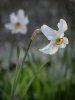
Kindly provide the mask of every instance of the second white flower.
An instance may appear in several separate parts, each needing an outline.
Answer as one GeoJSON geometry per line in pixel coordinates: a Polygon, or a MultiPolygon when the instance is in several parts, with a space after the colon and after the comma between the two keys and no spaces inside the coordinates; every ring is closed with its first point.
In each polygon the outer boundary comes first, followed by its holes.
{"type": "Polygon", "coordinates": [[[5,25],[6,28],[10,30],[11,30],[12,33],[15,34],[19,33],[26,34],[27,30],[27,25],[29,22],[28,17],[24,15],[24,11],[20,9],[17,14],[17,15],[14,13],[13,12],[10,16],[10,23],[6,24],[5,25]]]}

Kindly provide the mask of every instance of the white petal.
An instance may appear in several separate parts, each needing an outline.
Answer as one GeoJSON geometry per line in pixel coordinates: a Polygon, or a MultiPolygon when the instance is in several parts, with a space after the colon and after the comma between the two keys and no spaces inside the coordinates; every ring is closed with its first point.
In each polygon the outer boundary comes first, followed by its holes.
{"type": "Polygon", "coordinates": [[[41,30],[43,34],[47,37],[48,40],[52,40],[55,36],[56,38],[55,30],[54,30],[48,26],[47,25],[43,25],[42,27],[41,25],[41,30]]]}
{"type": "Polygon", "coordinates": [[[5,24],[5,27],[10,30],[11,30],[11,33],[14,34],[18,33],[18,31],[14,26],[13,24],[9,23],[10,24],[5,24]]]}
{"type": "Polygon", "coordinates": [[[68,38],[64,37],[64,41],[63,42],[60,46],[60,48],[65,48],[66,46],[69,42],[68,43],[68,38]]]}
{"type": "Polygon", "coordinates": [[[17,29],[15,27],[12,31],[12,33],[15,34],[19,33],[24,34],[28,33],[27,32],[27,27],[23,26],[21,26],[21,27],[17,29]]]}
{"type": "Polygon", "coordinates": [[[12,30],[12,34],[16,34],[21,32],[21,27],[19,28],[15,28],[12,30]]]}
{"type": "Polygon", "coordinates": [[[58,50],[58,46],[52,46],[50,49],[49,55],[50,54],[51,55],[56,53],[58,50]]]}
{"type": "Polygon", "coordinates": [[[24,11],[21,9],[20,9],[17,14],[17,17],[20,19],[18,20],[24,21],[24,11]]]}
{"type": "Polygon", "coordinates": [[[23,26],[20,30],[20,33],[25,34],[27,33],[27,27],[23,26]]]}
{"type": "Polygon", "coordinates": [[[68,27],[66,21],[62,19],[60,19],[60,21],[57,25],[59,29],[59,33],[62,34],[68,29],[68,27]]]}
{"type": "Polygon", "coordinates": [[[19,31],[18,29],[13,29],[12,32],[12,34],[16,34],[20,32],[19,31]]]}
{"type": "Polygon", "coordinates": [[[40,51],[46,54],[50,54],[51,55],[57,52],[58,50],[58,46],[56,46],[52,43],[50,43],[42,49],[39,49],[40,51]]]}
{"type": "Polygon", "coordinates": [[[10,20],[12,23],[16,23],[18,20],[16,15],[14,14],[16,13],[12,13],[10,16],[10,20]]]}
{"type": "Polygon", "coordinates": [[[65,45],[64,43],[60,45],[60,48],[65,48],[66,47],[66,43],[65,45]]]}
{"type": "Polygon", "coordinates": [[[49,54],[51,43],[48,44],[48,45],[41,49],[39,49],[40,51],[44,53],[49,54]]]}
{"type": "Polygon", "coordinates": [[[30,22],[29,21],[28,17],[25,17],[24,20],[25,25],[26,25],[30,22]]]}
{"type": "Polygon", "coordinates": [[[70,43],[69,42],[67,37],[64,37],[64,43],[66,44],[70,43]]]}
{"type": "Polygon", "coordinates": [[[13,24],[9,23],[7,24],[5,24],[5,28],[10,29],[8,30],[13,30],[14,28],[13,24]]]}
{"type": "Polygon", "coordinates": [[[26,17],[23,10],[21,8],[18,12],[17,16],[19,20],[23,25],[27,25],[29,22],[27,15],[26,17]]]}

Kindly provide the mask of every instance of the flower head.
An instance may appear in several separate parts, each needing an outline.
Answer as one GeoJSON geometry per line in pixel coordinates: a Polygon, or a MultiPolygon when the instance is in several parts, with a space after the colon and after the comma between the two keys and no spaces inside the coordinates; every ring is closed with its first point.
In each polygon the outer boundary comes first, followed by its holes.
{"type": "Polygon", "coordinates": [[[57,52],[59,48],[65,48],[68,43],[68,38],[66,37],[64,37],[64,32],[67,30],[68,26],[67,28],[67,23],[64,21],[66,20],[60,19],[60,21],[57,25],[58,27],[58,31],[54,30],[46,25],[41,26],[41,30],[44,35],[45,35],[48,40],[50,40],[50,43],[42,49],[39,50],[42,52],[48,54],[53,54],[57,52]]]}
{"type": "Polygon", "coordinates": [[[5,24],[5,27],[10,30],[11,30],[12,33],[15,34],[19,33],[26,34],[27,30],[27,25],[29,22],[28,17],[24,15],[24,11],[20,9],[17,14],[13,13],[10,15],[10,22],[7,24],[5,24]]]}

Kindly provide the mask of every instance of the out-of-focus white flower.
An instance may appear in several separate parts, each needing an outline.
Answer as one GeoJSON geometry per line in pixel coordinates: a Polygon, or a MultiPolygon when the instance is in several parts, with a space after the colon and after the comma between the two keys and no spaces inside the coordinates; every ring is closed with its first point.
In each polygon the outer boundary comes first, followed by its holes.
{"type": "Polygon", "coordinates": [[[12,33],[15,34],[19,33],[26,34],[27,30],[27,25],[29,22],[27,15],[26,17],[23,10],[21,9],[20,9],[17,14],[17,15],[14,13],[13,12],[10,16],[10,23],[6,24],[5,25],[6,28],[10,30],[11,30],[12,33]]]}
{"type": "Polygon", "coordinates": [[[68,38],[66,37],[64,37],[64,32],[67,30],[68,26],[67,28],[67,23],[64,21],[66,20],[60,19],[60,21],[57,25],[59,29],[57,30],[59,31],[54,30],[46,25],[41,26],[41,30],[44,35],[45,35],[48,40],[50,40],[50,43],[42,49],[38,49],[42,52],[47,54],[51,54],[49,55],[56,53],[58,50],[58,48],[65,48],[68,43],[68,38]]]}

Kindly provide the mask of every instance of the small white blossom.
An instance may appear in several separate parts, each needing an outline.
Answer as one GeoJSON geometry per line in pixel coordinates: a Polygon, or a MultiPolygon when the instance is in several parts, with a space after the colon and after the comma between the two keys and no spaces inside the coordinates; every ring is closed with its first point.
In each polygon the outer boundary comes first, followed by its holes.
{"type": "Polygon", "coordinates": [[[66,37],[64,37],[64,32],[67,30],[68,26],[67,28],[67,23],[64,21],[66,20],[60,19],[60,21],[57,25],[59,29],[57,30],[59,31],[54,30],[46,25],[41,26],[41,30],[44,35],[45,35],[48,40],[50,40],[50,43],[42,49],[38,49],[42,52],[47,54],[51,54],[49,55],[56,53],[58,50],[58,48],[65,48],[68,43],[68,38],[66,37]]]}
{"type": "Polygon", "coordinates": [[[12,33],[15,34],[19,33],[26,34],[27,30],[27,25],[29,22],[28,18],[29,17],[25,16],[24,11],[20,9],[17,14],[13,13],[10,15],[10,22],[7,24],[5,24],[5,27],[10,30],[11,30],[12,33]]]}

